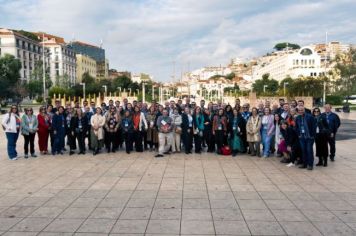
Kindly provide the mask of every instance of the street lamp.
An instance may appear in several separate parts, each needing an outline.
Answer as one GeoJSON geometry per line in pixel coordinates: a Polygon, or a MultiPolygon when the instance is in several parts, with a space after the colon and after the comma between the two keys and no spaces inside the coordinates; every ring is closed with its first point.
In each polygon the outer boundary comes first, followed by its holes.
{"type": "Polygon", "coordinates": [[[121,96],[121,87],[117,87],[118,90],[119,88],[119,96],[121,96]]]}
{"type": "Polygon", "coordinates": [[[101,86],[105,89],[105,94],[103,95],[107,96],[107,85],[105,85],[101,86]]]}
{"type": "Polygon", "coordinates": [[[131,88],[128,88],[129,92],[129,97],[131,97],[131,90],[132,92],[131,88]]]}
{"type": "Polygon", "coordinates": [[[264,85],[263,87],[263,91],[265,94],[266,91],[266,87],[267,89],[268,85],[264,85]]]}
{"type": "Polygon", "coordinates": [[[152,100],[154,100],[155,96],[154,92],[155,94],[154,89],[155,88],[153,84],[152,87],[152,100]]]}
{"type": "Polygon", "coordinates": [[[284,96],[285,98],[286,90],[286,85],[290,84],[288,82],[284,82],[283,87],[284,96]]]}
{"type": "Polygon", "coordinates": [[[146,83],[144,82],[142,82],[142,102],[145,103],[145,87],[146,83]]]}
{"type": "Polygon", "coordinates": [[[85,88],[86,90],[86,85],[83,81],[82,83],[79,84],[83,86],[83,100],[85,101],[86,100],[86,96],[85,91],[86,93],[85,88]]]}

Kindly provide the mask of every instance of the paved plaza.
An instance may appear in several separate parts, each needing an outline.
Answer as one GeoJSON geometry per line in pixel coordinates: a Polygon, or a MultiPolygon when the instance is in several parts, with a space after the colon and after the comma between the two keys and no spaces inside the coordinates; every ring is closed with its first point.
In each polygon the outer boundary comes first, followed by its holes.
{"type": "MultiPolygon", "coordinates": [[[[101,154],[94,157],[90,154],[83,156],[41,156],[36,159],[9,161],[6,156],[6,142],[3,131],[0,135],[0,231],[1,235],[304,235],[356,235],[356,139],[345,139],[337,143],[337,157],[334,163],[330,162],[329,167],[315,167],[313,171],[288,168],[275,157],[265,160],[245,155],[223,157],[212,154],[193,155],[177,154],[155,160],[153,152],[135,153],[128,155],[123,151],[113,154],[101,154]]],[[[19,137],[18,150],[22,154],[23,137],[19,137]]]]}

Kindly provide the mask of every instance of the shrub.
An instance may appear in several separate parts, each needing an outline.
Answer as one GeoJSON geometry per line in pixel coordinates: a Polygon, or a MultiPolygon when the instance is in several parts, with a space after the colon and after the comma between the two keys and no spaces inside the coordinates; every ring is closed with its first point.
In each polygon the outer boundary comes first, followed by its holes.
{"type": "Polygon", "coordinates": [[[327,96],[326,97],[326,103],[328,103],[334,105],[341,105],[343,104],[344,96],[340,95],[329,95],[327,96]]]}

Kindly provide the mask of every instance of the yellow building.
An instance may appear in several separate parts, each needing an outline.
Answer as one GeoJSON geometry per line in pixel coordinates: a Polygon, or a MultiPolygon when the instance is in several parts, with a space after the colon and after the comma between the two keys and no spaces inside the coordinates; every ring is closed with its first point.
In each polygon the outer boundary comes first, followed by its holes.
{"type": "Polygon", "coordinates": [[[95,78],[97,77],[97,65],[96,61],[92,58],[88,56],[81,54],[76,54],[77,72],[76,78],[78,83],[82,82],[82,75],[87,72],[89,73],[89,75],[95,78]]]}

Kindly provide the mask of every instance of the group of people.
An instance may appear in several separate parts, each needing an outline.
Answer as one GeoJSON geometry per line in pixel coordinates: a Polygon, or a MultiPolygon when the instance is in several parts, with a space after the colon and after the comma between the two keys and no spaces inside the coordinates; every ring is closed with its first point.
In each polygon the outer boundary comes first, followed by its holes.
{"type": "Polygon", "coordinates": [[[249,104],[241,104],[238,98],[233,107],[229,104],[215,103],[210,102],[206,105],[203,99],[199,105],[187,98],[185,103],[181,100],[167,102],[160,104],[153,101],[151,105],[137,101],[130,104],[126,98],[122,102],[110,100],[108,104],[103,103],[97,108],[94,102],[83,101],[82,107],[77,101],[73,107],[70,102],[63,107],[58,100],[54,105],[42,106],[36,116],[32,108],[27,108],[21,118],[16,106],[12,106],[9,112],[3,117],[2,126],[6,134],[8,143],[7,148],[9,159],[17,161],[16,143],[20,133],[24,138],[24,158],[37,157],[35,150],[35,137],[37,133],[39,149],[42,155],[49,154],[48,142],[52,156],[61,154],[69,148],[69,155],[73,155],[78,148],[78,154],[85,154],[89,148],[95,156],[105,148],[109,152],[116,152],[125,147],[127,155],[133,151],[142,152],[146,150],[159,152],[154,157],[162,157],[168,154],[184,151],[185,154],[198,153],[205,151],[219,154],[236,156],[240,153],[245,153],[267,159],[272,153],[281,158],[281,163],[287,163],[289,167],[298,164],[302,168],[314,169],[314,156],[313,147],[315,142],[318,161],[317,166],[327,166],[328,157],[334,162],[335,154],[335,137],[340,124],[340,120],[337,114],[333,113],[329,104],[325,104],[323,114],[319,108],[315,108],[311,111],[304,107],[304,101],[292,100],[289,104],[280,98],[279,103],[272,106],[269,101],[259,103],[257,107],[250,108],[249,104]]]}

